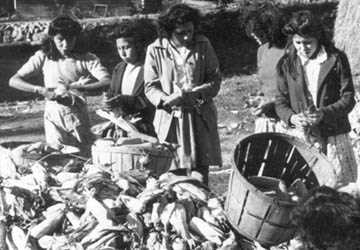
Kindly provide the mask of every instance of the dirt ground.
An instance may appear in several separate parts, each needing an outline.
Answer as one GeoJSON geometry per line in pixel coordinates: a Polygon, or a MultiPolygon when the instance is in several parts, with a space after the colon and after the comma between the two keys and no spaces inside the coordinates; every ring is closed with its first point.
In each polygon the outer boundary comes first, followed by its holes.
{"type": "MultiPolygon", "coordinates": [[[[253,118],[250,114],[250,110],[248,107],[248,96],[257,91],[258,83],[254,75],[243,75],[239,76],[228,77],[223,80],[222,87],[219,94],[216,98],[216,103],[218,110],[218,124],[221,140],[223,163],[222,168],[213,167],[211,172],[210,185],[217,193],[222,194],[226,191],[227,185],[227,179],[229,175],[229,170],[233,164],[232,159],[233,151],[238,141],[244,136],[252,132],[253,126],[253,118]]],[[[26,101],[0,104],[0,143],[15,141],[30,142],[44,140],[43,121],[43,100],[34,100],[32,101],[26,101]]],[[[102,121],[94,112],[98,107],[102,97],[90,97],[88,100],[89,104],[90,115],[93,125],[102,121]]]]}

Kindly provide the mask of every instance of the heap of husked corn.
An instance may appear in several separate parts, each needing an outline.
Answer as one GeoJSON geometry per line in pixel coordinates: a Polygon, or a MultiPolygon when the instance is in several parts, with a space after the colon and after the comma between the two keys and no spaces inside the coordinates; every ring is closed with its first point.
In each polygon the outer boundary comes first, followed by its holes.
{"type": "Polygon", "coordinates": [[[3,233],[0,227],[0,250],[6,244],[9,250],[16,249],[26,250],[35,249],[67,250],[132,249],[146,250],[213,249],[240,249],[237,236],[230,227],[223,209],[221,200],[216,197],[196,178],[180,176],[169,173],[164,174],[157,179],[151,177],[147,178],[146,183],[141,183],[129,174],[114,177],[109,168],[92,166],[84,161],[69,157],[69,155],[54,154],[37,161],[29,160],[24,156],[34,151],[38,153],[44,148],[39,144],[23,146],[10,150],[1,147],[0,161],[1,189],[0,210],[6,229],[3,233]]]}

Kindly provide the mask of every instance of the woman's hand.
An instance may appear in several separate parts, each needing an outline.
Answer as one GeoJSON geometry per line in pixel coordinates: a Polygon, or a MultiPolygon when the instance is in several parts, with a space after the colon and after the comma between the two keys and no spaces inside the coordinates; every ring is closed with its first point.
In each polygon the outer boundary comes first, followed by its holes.
{"type": "Polygon", "coordinates": [[[69,84],[69,88],[71,89],[75,89],[79,90],[85,85],[95,80],[91,79],[93,78],[87,77],[80,77],[78,80],[78,81],[73,82],[69,84]]]}
{"type": "Polygon", "coordinates": [[[309,125],[308,120],[308,118],[302,113],[298,113],[300,114],[293,114],[290,118],[290,123],[294,125],[296,127],[303,128],[308,126],[309,125]]]}
{"type": "Polygon", "coordinates": [[[48,89],[44,87],[37,86],[35,89],[35,93],[39,94],[45,97],[45,99],[51,100],[55,100],[57,95],[56,94],[54,90],[50,89],[48,89]]]}
{"type": "Polygon", "coordinates": [[[310,113],[306,115],[307,119],[308,122],[310,126],[316,125],[320,123],[323,118],[324,115],[322,111],[317,110],[317,111],[310,113]]]}
{"type": "Polygon", "coordinates": [[[182,98],[183,96],[182,103],[185,105],[190,106],[194,106],[198,104],[203,102],[203,100],[201,98],[201,94],[198,92],[191,91],[189,92],[183,92],[182,98]]]}
{"type": "Polygon", "coordinates": [[[163,98],[163,106],[166,107],[180,106],[180,105],[182,102],[183,98],[183,94],[178,92],[176,92],[163,98]]]}

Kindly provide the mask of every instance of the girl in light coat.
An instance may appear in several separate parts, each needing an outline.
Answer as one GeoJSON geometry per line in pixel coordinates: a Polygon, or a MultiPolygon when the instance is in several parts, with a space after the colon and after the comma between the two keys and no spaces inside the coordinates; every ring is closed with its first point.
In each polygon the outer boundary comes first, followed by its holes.
{"type": "Polygon", "coordinates": [[[196,170],[202,174],[206,184],[210,165],[221,165],[220,143],[217,128],[217,112],[213,100],[220,88],[221,79],[218,60],[208,39],[198,33],[199,15],[198,11],[184,4],[174,6],[159,18],[159,38],[148,47],[144,69],[145,93],[148,98],[156,107],[154,122],[156,132],[160,140],[179,144],[180,167],[188,169],[196,170]]]}

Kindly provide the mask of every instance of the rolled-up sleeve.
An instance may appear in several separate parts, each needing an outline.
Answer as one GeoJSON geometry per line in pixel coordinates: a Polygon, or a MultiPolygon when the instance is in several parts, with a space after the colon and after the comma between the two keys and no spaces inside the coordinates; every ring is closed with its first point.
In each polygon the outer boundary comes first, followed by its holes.
{"type": "Polygon", "coordinates": [[[144,67],[145,94],[146,96],[149,100],[155,107],[159,107],[163,98],[163,97],[167,95],[163,90],[162,92],[160,77],[160,66],[156,60],[156,49],[155,47],[150,45],[147,50],[144,67]]]}
{"type": "Polygon", "coordinates": [[[41,51],[37,51],[34,55],[30,57],[26,63],[17,71],[17,73],[20,77],[27,78],[37,75],[41,73],[44,62],[46,58],[46,55],[41,51]]]}
{"type": "Polygon", "coordinates": [[[111,78],[109,73],[107,69],[102,65],[99,58],[93,54],[89,53],[88,54],[86,57],[85,63],[87,71],[95,78],[100,81],[101,80],[105,79],[109,79],[111,78]]]}

